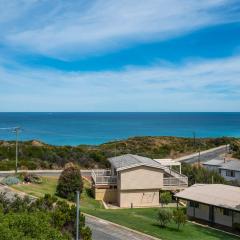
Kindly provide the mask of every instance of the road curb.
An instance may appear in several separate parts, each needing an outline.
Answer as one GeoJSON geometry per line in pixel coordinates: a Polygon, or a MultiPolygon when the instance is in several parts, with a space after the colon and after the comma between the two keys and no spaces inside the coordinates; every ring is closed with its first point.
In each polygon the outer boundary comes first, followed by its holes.
{"type": "Polygon", "coordinates": [[[135,230],[119,224],[106,220],[102,218],[97,217],[86,213],[85,212],[81,212],[82,214],[91,218],[93,218],[97,220],[104,221],[110,224],[123,229],[127,230],[131,232],[136,233],[143,236],[150,238],[148,239],[157,240],[162,240],[159,238],[157,238],[142,232],[135,230]]]}

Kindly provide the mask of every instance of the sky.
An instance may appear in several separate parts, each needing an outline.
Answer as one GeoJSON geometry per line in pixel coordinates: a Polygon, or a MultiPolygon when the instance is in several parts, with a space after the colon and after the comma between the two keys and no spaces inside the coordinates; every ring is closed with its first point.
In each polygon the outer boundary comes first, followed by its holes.
{"type": "Polygon", "coordinates": [[[108,0],[70,0],[66,1],[58,0],[0,0],[0,112],[7,112],[190,112],[211,112],[240,111],[240,0],[108,0]]]}

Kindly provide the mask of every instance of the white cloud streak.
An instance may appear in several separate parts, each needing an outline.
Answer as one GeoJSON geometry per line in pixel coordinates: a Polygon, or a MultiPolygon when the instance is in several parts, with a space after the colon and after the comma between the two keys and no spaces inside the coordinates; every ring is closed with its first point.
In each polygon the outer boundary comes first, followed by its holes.
{"type": "Polygon", "coordinates": [[[140,68],[132,67],[119,71],[89,72],[65,72],[53,70],[46,70],[28,69],[16,65],[14,70],[2,67],[0,67],[0,107],[0,111],[180,111],[240,111],[240,56],[230,58],[208,61],[204,60],[196,62],[187,62],[181,66],[157,65],[149,67],[140,68]]]}
{"type": "Polygon", "coordinates": [[[117,48],[123,48],[135,43],[169,39],[203,27],[240,20],[239,14],[235,14],[232,7],[236,1],[232,0],[204,0],[198,1],[180,0],[130,0],[123,0],[119,1],[111,0],[79,1],[41,0],[13,0],[11,1],[3,0],[0,15],[0,23],[2,43],[17,48],[21,51],[26,51],[41,54],[58,58],[72,58],[77,55],[77,57],[99,52],[108,51],[117,48]]]}

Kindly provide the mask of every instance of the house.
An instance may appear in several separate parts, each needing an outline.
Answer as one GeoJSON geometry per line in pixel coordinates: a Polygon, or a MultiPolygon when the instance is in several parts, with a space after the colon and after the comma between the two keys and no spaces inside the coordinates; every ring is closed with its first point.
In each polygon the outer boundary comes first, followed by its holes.
{"type": "Polygon", "coordinates": [[[224,160],[215,159],[202,163],[202,165],[210,170],[214,170],[216,171],[228,181],[238,181],[240,184],[240,160],[230,160],[226,161],[224,160]]]}
{"type": "Polygon", "coordinates": [[[208,170],[212,170],[213,172],[213,170],[219,172],[219,167],[221,167],[221,166],[224,162],[224,160],[222,159],[213,159],[206,162],[203,162],[202,165],[204,167],[208,169],[208,170]]]}
{"type": "Polygon", "coordinates": [[[157,206],[159,205],[159,194],[160,190],[169,190],[174,191],[184,189],[188,186],[188,178],[185,176],[167,167],[160,164],[159,162],[149,158],[131,154],[127,154],[108,159],[111,165],[111,170],[92,170],[93,187],[95,196],[95,199],[118,205],[120,207],[134,207],[157,206]]]}
{"type": "Polygon", "coordinates": [[[228,181],[238,181],[240,184],[240,160],[230,160],[232,161],[228,161],[222,164],[220,168],[219,166],[219,173],[228,181]]]}
{"type": "Polygon", "coordinates": [[[197,219],[203,220],[211,223],[216,224],[232,227],[236,224],[240,224],[240,188],[228,185],[220,184],[196,184],[174,195],[176,196],[177,200],[181,199],[187,201],[187,215],[192,218],[197,219]]]}

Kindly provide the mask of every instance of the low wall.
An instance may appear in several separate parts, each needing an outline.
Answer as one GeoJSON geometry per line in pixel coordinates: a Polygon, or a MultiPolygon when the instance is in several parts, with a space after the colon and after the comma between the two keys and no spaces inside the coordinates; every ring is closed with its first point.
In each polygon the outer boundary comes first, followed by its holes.
{"type": "Polygon", "coordinates": [[[101,189],[95,188],[94,193],[96,201],[97,200],[101,200],[99,201],[103,200],[104,202],[111,203],[117,203],[117,189],[101,189]]]}

